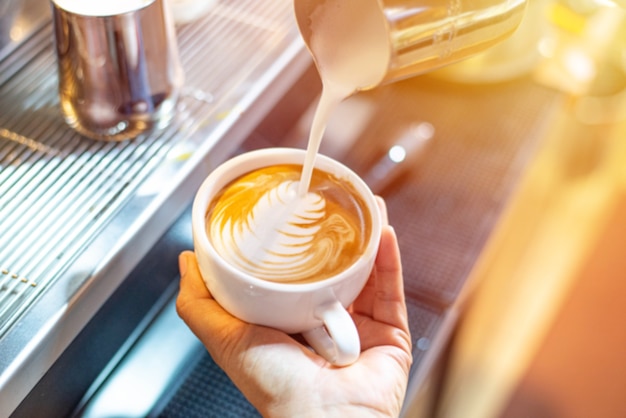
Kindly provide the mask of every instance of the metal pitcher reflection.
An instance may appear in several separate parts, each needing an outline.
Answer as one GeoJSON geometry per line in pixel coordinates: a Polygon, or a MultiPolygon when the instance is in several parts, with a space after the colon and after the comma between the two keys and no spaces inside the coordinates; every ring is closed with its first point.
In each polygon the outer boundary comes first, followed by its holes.
{"type": "Polygon", "coordinates": [[[183,74],[179,59],[175,31],[164,0],[112,0],[105,2],[86,2],[79,0],[52,0],[52,6],[58,64],[59,92],[62,113],[68,125],[87,137],[106,140],[123,140],[133,138],[151,129],[165,127],[172,120],[183,80],[183,74]]]}

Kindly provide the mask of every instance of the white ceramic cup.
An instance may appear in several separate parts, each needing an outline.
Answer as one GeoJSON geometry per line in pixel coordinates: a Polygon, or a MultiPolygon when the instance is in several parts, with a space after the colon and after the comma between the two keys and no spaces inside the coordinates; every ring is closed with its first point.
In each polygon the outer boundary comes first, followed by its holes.
{"type": "Polygon", "coordinates": [[[195,251],[202,277],[215,300],[227,311],[246,322],[275,328],[290,334],[301,333],[314,350],[334,365],[345,366],[357,360],[360,354],[360,339],[354,322],[346,309],[358,296],[368,279],[373,267],[379,244],[381,231],[381,216],[374,195],[365,183],[352,171],[341,163],[322,155],[317,156],[315,166],[350,182],[366,203],[372,220],[371,236],[361,257],[348,268],[335,276],[320,281],[305,283],[280,283],[259,279],[235,268],[221,257],[213,247],[207,235],[206,216],[208,206],[215,195],[232,180],[255,169],[280,164],[302,164],[305,156],[305,150],[286,148],[268,148],[242,154],[229,160],[210,173],[197,192],[192,209],[192,226],[195,251]]]}

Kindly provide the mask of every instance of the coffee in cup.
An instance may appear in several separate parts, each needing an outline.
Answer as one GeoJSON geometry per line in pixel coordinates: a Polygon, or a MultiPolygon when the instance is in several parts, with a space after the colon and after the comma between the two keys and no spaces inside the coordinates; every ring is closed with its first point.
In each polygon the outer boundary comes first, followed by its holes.
{"type": "Polygon", "coordinates": [[[283,283],[304,283],[323,280],[336,275],[350,266],[363,254],[371,232],[371,217],[366,204],[351,183],[323,170],[315,169],[307,193],[302,196],[298,193],[298,186],[303,166],[292,164],[282,164],[257,169],[241,176],[230,183],[212,200],[207,213],[207,234],[213,246],[222,257],[234,267],[260,279],[283,283]]]}
{"type": "Polygon", "coordinates": [[[296,190],[307,152],[298,149],[284,148],[268,148],[242,154],[230,159],[210,173],[197,192],[192,209],[192,222],[194,247],[201,274],[214,299],[229,313],[247,322],[279,329],[290,334],[301,333],[315,351],[334,365],[349,365],[360,355],[360,339],[355,325],[346,308],[354,301],[365,285],[373,267],[381,235],[381,217],[373,193],[357,175],[341,163],[322,155],[317,155],[308,193],[303,196],[296,190]]]}

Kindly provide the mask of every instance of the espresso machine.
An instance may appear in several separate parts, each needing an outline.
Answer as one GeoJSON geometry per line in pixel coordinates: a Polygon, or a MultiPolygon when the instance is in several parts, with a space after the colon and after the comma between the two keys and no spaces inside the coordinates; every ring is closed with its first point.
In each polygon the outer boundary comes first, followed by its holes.
{"type": "MultiPolygon", "coordinates": [[[[0,417],[122,417],[259,416],[176,314],[174,303],[178,289],[178,253],[191,248],[190,206],[198,186],[212,169],[238,152],[271,146],[305,147],[311,118],[322,85],[296,24],[291,0],[216,0],[197,15],[176,21],[176,33],[185,80],[171,124],[123,142],[87,139],[67,126],[60,113],[49,0],[4,0],[0,10],[0,417]]],[[[594,249],[613,250],[621,241],[605,232],[626,225],[614,209],[621,207],[626,156],[620,140],[626,131],[626,74],[623,12],[595,2],[532,1],[527,18],[513,38],[461,63],[354,95],[341,105],[328,127],[321,151],[353,168],[388,203],[390,222],[396,228],[401,249],[413,350],[413,360],[403,417],[464,416],[458,411],[473,411],[474,416],[509,416],[534,404],[531,394],[519,392],[538,370],[535,363],[572,288],[586,277],[584,266],[592,265],[594,249]],[[564,249],[560,256],[546,257],[555,247],[564,249]],[[502,331],[518,328],[519,332],[502,338],[502,331]],[[580,202],[597,202],[583,210],[580,202]],[[480,374],[472,365],[486,365],[480,374]]],[[[624,262],[615,257],[602,277],[617,277],[624,262]]],[[[576,405],[583,408],[595,399],[591,390],[576,405]]],[[[556,408],[560,398],[540,397],[556,408]]],[[[609,396],[602,405],[615,405],[609,396]]]]}

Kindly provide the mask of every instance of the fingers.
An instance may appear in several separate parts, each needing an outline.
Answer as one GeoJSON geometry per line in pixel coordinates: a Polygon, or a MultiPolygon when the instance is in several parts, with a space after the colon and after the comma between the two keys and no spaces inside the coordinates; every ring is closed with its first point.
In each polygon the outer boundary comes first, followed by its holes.
{"type": "Polygon", "coordinates": [[[194,253],[191,251],[183,251],[179,256],[179,268],[181,276],[181,294],[184,299],[190,298],[195,299],[210,298],[211,296],[202,278],[198,268],[194,253]]]}
{"type": "Polygon", "coordinates": [[[176,303],[176,308],[179,315],[192,331],[203,343],[216,360],[215,356],[220,356],[223,351],[220,346],[229,334],[232,335],[237,329],[247,325],[228,313],[213,299],[202,279],[195,256],[192,251],[184,251],[179,257],[179,267],[181,271],[180,291],[176,303]]]}
{"type": "MultiPolygon", "coordinates": [[[[241,377],[248,373],[246,364],[242,363],[242,359],[262,355],[257,353],[265,351],[254,348],[267,346],[282,347],[283,352],[295,352],[308,358],[313,356],[308,350],[285,333],[270,328],[249,324],[233,316],[221,307],[207,289],[202,279],[194,252],[186,251],[179,256],[179,267],[181,271],[180,291],[176,303],[177,312],[190,329],[204,345],[216,363],[237,383],[242,384],[241,377]],[[296,347],[290,350],[286,347],[296,347]]],[[[266,354],[271,357],[271,350],[266,354]]]]}
{"type": "MultiPolygon", "coordinates": [[[[375,295],[376,290],[375,287],[375,267],[360,294],[351,307],[351,311],[356,311],[367,315],[371,315],[371,309],[375,295]]],[[[378,206],[381,217],[383,233],[385,228],[388,226],[388,214],[385,201],[381,196],[375,196],[375,199],[378,206]]]]}
{"type": "Polygon", "coordinates": [[[383,222],[380,245],[372,275],[368,281],[367,298],[371,307],[364,310],[372,316],[374,320],[380,321],[399,328],[408,329],[406,314],[406,307],[404,291],[402,269],[399,246],[395,232],[388,222],[388,215],[385,200],[376,195],[377,202],[383,222]]]}
{"type": "Polygon", "coordinates": [[[375,287],[376,291],[373,305],[372,316],[374,320],[385,323],[404,330],[408,330],[402,270],[399,247],[395,233],[392,227],[385,227],[381,239],[380,248],[375,265],[375,287]]]}
{"type": "MultiPolygon", "coordinates": [[[[352,311],[358,313],[368,316],[372,316],[374,303],[376,297],[377,287],[376,288],[377,279],[378,261],[376,261],[374,268],[366,284],[360,294],[351,307],[352,311]]],[[[399,249],[387,248],[390,246],[382,242],[386,240],[384,236],[389,233],[388,229],[391,229],[388,222],[388,213],[386,203],[383,198],[379,196],[375,196],[375,199],[378,206],[381,217],[382,224],[381,239],[378,255],[379,258],[381,252],[396,251],[399,253],[399,249]]],[[[395,234],[393,239],[395,242],[395,234]]],[[[397,258],[399,259],[399,254],[397,258]]]]}
{"type": "Polygon", "coordinates": [[[404,291],[400,252],[395,232],[391,226],[385,226],[382,233],[380,245],[374,269],[367,285],[353,305],[353,310],[361,338],[363,350],[380,345],[395,345],[409,351],[411,346],[406,304],[404,291]]]}

